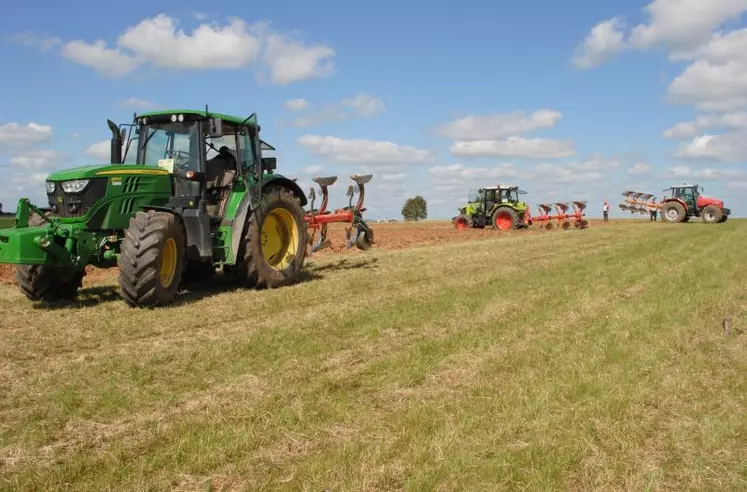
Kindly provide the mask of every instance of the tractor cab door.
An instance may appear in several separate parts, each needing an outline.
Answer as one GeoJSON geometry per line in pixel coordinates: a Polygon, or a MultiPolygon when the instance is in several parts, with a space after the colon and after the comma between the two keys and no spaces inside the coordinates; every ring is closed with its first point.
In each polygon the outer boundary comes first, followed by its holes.
{"type": "Polygon", "coordinates": [[[486,190],[482,193],[484,193],[484,215],[488,218],[496,202],[496,190],[486,190]]]}
{"type": "Polygon", "coordinates": [[[675,196],[683,200],[687,205],[688,211],[688,215],[695,215],[697,212],[696,208],[697,200],[694,188],[690,187],[683,188],[676,189],[675,196]]]}

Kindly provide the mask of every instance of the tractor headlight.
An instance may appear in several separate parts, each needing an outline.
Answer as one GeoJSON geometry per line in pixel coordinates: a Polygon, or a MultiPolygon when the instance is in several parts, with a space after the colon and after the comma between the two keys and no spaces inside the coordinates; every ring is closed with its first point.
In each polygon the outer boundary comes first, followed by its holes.
{"type": "Polygon", "coordinates": [[[63,182],[62,181],[61,185],[63,189],[66,193],[79,193],[83,191],[87,186],[90,180],[86,179],[84,180],[75,180],[63,182]]]}
{"type": "Polygon", "coordinates": [[[46,181],[46,192],[49,194],[54,193],[55,189],[55,182],[50,181],[46,181]]]}

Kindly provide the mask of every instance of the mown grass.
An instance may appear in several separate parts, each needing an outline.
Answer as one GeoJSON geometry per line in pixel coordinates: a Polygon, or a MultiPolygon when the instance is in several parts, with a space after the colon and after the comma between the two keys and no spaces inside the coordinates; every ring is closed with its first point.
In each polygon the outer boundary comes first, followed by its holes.
{"type": "Polygon", "coordinates": [[[12,490],[72,488],[76,490],[237,490],[558,490],[744,490],[747,485],[747,315],[747,268],[743,259],[747,222],[733,220],[719,226],[634,223],[596,229],[498,238],[490,240],[314,260],[308,267],[313,279],[293,287],[263,292],[224,290],[219,279],[213,290],[185,294],[180,305],[153,311],[130,310],[113,297],[114,279],[84,294],[87,298],[75,305],[44,309],[26,303],[12,287],[0,285],[0,392],[0,475],[5,488],[12,490]],[[730,317],[731,335],[723,334],[722,318],[730,317]]]}

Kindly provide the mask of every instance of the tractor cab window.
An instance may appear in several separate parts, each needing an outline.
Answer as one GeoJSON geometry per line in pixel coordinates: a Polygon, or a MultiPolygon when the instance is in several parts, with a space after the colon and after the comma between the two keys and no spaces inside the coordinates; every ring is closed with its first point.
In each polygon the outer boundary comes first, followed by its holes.
{"type": "Polygon", "coordinates": [[[481,201],[481,197],[479,192],[475,189],[470,189],[472,190],[469,190],[468,198],[468,202],[472,203],[481,201]]]}
{"type": "Polygon", "coordinates": [[[486,212],[491,210],[496,201],[496,190],[486,190],[484,191],[485,195],[485,210],[486,212]]]}
{"type": "Polygon", "coordinates": [[[682,199],[687,202],[688,201],[692,201],[694,198],[694,192],[692,188],[679,188],[675,190],[674,196],[682,199]]]}
{"type": "Polygon", "coordinates": [[[199,172],[200,150],[200,140],[197,122],[171,122],[161,124],[153,124],[143,128],[140,136],[144,139],[140,162],[143,164],[157,166],[162,162],[166,165],[173,166],[173,172],[177,175],[183,175],[188,171],[199,172]]]}
{"type": "Polygon", "coordinates": [[[256,140],[244,129],[239,135],[241,151],[241,167],[244,172],[250,171],[254,168],[256,161],[256,140]]]}

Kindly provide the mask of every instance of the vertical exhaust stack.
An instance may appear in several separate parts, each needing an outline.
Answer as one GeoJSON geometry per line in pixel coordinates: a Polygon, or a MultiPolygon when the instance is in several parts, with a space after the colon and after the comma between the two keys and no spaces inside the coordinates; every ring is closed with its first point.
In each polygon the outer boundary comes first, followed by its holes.
{"type": "Polygon", "coordinates": [[[111,164],[122,164],[122,154],[123,138],[116,123],[110,120],[107,120],[107,123],[112,133],[111,143],[111,147],[110,156],[111,164]]]}

